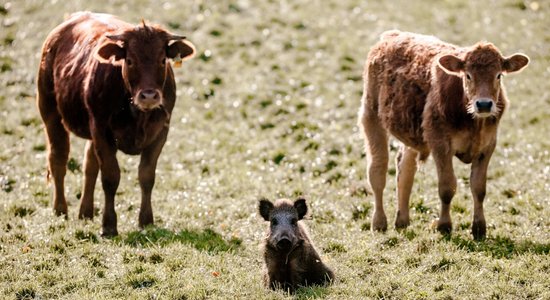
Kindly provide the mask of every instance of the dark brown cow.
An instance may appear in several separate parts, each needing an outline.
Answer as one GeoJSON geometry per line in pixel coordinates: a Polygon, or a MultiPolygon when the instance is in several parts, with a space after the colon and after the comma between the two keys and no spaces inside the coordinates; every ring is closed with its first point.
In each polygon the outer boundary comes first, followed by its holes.
{"type": "Polygon", "coordinates": [[[143,226],[154,223],[151,205],[151,194],[155,179],[156,163],[167,137],[171,113],[175,103],[176,89],[173,72],[167,59],[174,59],[178,61],[192,57],[195,52],[194,46],[182,37],[173,35],[157,26],[148,26],[144,22],[139,26],[128,24],[110,15],[82,12],[74,14],[50,33],[43,46],[37,81],[38,91],[37,104],[46,128],[49,150],[49,172],[53,177],[55,187],[54,198],[54,209],[57,214],[67,214],[67,206],[64,194],[64,179],[69,152],[69,132],[88,140],[84,162],[84,183],[79,218],[93,218],[93,190],[100,169],[105,199],[105,208],[103,214],[103,234],[109,236],[117,234],[117,218],[114,205],[114,198],[120,179],[120,171],[116,156],[117,149],[132,155],[141,154],[138,179],[143,193],[138,225],[143,226]]]}
{"type": "Polygon", "coordinates": [[[372,226],[373,230],[386,230],[387,222],[382,199],[388,165],[388,133],[404,143],[397,157],[397,188],[398,208],[395,224],[398,229],[409,225],[409,199],[418,160],[423,161],[432,153],[437,169],[441,210],[437,225],[439,231],[449,234],[452,228],[449,210],[451,201],[456,191],[457,183],[453,168],[453,155],[463,162],[472,164],[470,182],[474,203],[474,213],[472,231],[474,238],[483,238],[486,233],[486,224],[483,211],[483,202],[486,190],[487,167],[495,147],[498,123],[507,105],[506,95],[501,81],[504,74],[520,71],[529,63],[528,57],[520,53],[504,58],[497,48],[489,43],[481,42],[471,47],[463,48],[442,42],[435,37],[396,31],[382,33],[381,40],[369,51],[364,74],[365,83],[359,119],[364,130],[368,163],[368,176],[375,198],[372,226]]]}

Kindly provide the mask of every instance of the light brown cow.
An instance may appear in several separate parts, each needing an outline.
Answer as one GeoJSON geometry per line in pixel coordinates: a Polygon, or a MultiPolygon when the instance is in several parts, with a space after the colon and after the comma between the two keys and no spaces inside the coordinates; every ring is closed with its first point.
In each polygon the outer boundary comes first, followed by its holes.
{"type": "Polygon", "coordinates": [[[452,225],[449,211],[451,201],[456,191],[457,182],[453,169],[453,155],[465,163],[472,163],[470,181],[474,204],[472,231],[474,238],[483,238],[486,234],[486,225],[483,209],[485,195],[488,163],[495,148],[498,124],[507,104],[506,95],[501,81],[504,74],[520,71],[530,62],[526,55],[520,53],[504,58],[494,45],[484,42],[465,48],[443,42],[434,37],[393,30],[383,33],[380,40],[369,52],[364,73],[364,92],[359,113],[359,119],[365,134],[368,165],[368,179],[375,197],[375,205],[372,223],[372,230],[387,230],[387,221],[383,206],[383,191],[385,187],[388,164],[388,133],[403,143],[397,158],[397,189],[398,207],[395,225],[398,229],[409,226],[409,199],[418,161],[425,161],[431,152],[437,168],[441,206],[437,227],[441,233],[451,233],[452,225]]]}

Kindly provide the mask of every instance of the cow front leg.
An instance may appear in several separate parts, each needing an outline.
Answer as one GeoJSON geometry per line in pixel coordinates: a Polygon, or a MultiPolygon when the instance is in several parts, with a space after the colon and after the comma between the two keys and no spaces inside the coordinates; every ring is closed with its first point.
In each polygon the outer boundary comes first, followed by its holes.
{"type": "Polygon", "coordinates": [[[417,158],[419,153],[410,147],[402,146],[401,150],[396,159],[397,171],[397,188],[398,208],[395,223],[396,228],[405,228],[410,224],[409,207],[409,202],[415,174],[417,170],[417,158]]]}
{"type": "Polygon", "coordinates": [[[142,152],[139,167],[138,179],[140,184],[142,195],[141,206],[139,216],[139,225],[141,228],[154,223],[153,212],[152,210],[151,199],[152,190],[155,183],[155,174],[157,162],[160,154],[165,143],[168,131],[168,127],[165,127],[153,144],[149,146],[142,152]]]}
{"type": "Polygon", "coordinates": [[[93,219],[94,202],[93,204],[94,192],[95,186],[99,170],[99,166],[98,162],[92,141],[87,141],[85,149],[84,168],[84,183],[79,214],[79,219],[93,219]]]}
{"type": "Polygon", "coordinates": [[[103,214],[102,227],[102,236],[114,236],[118,235],[117,226],[117,216],[115,210],[115,194],[120,181],[120,171],[116,156],[117,149],[114,140],[110,139],[97,133],[106,132],[106,128],[97,128],[93,135],[93,140],[94,148],[101,172],[101,179],[105,197],[105,204],[103,214]]]}
{"type": "Polygon", "coordinates": [[[492,146],[487,152],[482,154],[472,162],[472,166],[470,178],[470,186],[474,203],[474,211],[472,227],[472,234],[475,239],[483,239],[486,235],[486,223],[484,215],[483,204],[486,193],[487,170],[490,158],[495,147],[493,144],[492,146]]]}
{"type": "Polygon", "coordinates": [[[437,170],[438,178],[438,189],[441,205],[440,215],[437,224],[437,230],[444,234],[449,234],[452,230],[452,223],[450,213],[450,204],[456,192],[457,182],[454,172],[452,158],[454,157],[447,151],[434,151],[433,155],[437,170]]]}

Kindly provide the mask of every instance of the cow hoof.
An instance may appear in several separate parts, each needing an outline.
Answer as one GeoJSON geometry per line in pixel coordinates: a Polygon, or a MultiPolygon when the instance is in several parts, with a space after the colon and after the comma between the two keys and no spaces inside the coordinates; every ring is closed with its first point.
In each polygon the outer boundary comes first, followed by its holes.
{"type": "Polygon", "coordinates": [[[55,215],[58,216],[65,216],[67,219],[68,211],[67,205],[59,205],[59,206],[54,208],[55,215]]]}
{"type": "Polygon", "coordinates": [[[437,222],[437,230],[442,234],[447,235],[451,234],[452,230],[452,223],[450,222],[441,222],[439,219],[437,222]]]}
{"type": "Polygon", "coordinates": [[[406,229],[410,224],[410,223],[407,219],[407,221],[400,220],[396,220],[395,224],[395,228],[399,230],[406,229]]]}
{"type": "Polygon", "coordinates": [[[140,228],[144,228],[150,225],[153,225],[154,223],[153,217],[152,214],[149,216],[141,216],[140,214],[139,221],[139,226],[140,228]]]}
{"type": "Polygon", "coordinates": [[[477,221],[479,222],[474,222],[472,226],[472,234],[474,239],[477,240],[481,240],[485,238],[486,236],[486,223],[483,221],[477,221]]]}
{"type": "Polygon", "coordinates": [[[383,213],[381,214],[375,212],[373,215],[372,226],[372,231],[378,231],[385,232],[387,229],[387,219],[385,215],[383,213]]]}
{"type": "Polygon", "coordinates": [[[410,218],[407,216],[403,216],[403,214],[398,211],[395,222],[395,228],[398,229],[403,229],[407,228],[410,224],[410,218]]]}
{"type": "Polygon", "coordinates": [[[91,220],[93,219],[93,211],[91,212],[86,212],[80,211],[78,217],[79,219],[84,220],[88,219],[91,220]]]}
{"type": "Polygon", "coordinates": [[[104,227],[102,230],[101,236],[106,238],[113,237],[118,235],[118,232],[116,228],[108,228],[104,227]]]}

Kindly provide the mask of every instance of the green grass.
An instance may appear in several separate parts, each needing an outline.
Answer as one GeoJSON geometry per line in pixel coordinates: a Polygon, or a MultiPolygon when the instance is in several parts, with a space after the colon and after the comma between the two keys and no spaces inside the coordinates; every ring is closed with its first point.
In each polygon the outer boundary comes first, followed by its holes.
{"type": "MultiPolygon", "coordinates": [[[[547,137],[550,130],[550,58],[549,3],[545,1],[404,1],[329,0],[325,1],[166,1],[167,5],[154,1],[22,1],[0,2],[0,224],[0,299],[456,299],[550,299],[550,143],[547,137]],[[363,141],[355,122],[362,92],[361,73],[367,53],[382,31],[394,28],[435,35],[447,41],[467,46],[483,39],[495,43],[506,56],[520,51],[529,55],[532,63],[525,71],[504,78],[511,104],[501,123],[498,145],[490,164],[485,211],[488,224],[488,238],[475,242],[470,235],[473,208],[469,187],[469,167],[455,161],[459,189],[451,207],[454,229],[452,236],[441,236],[429,226],[439,210],[435,169],[431,158],[418,171],[411,201],[411,227],[397,232],[391,224],[387,233],[371,233],[372,195],[366,187],[363,141]],[[73,137],[65,188],[69,207],[69,218],[55,217],[52,211],[52,186],[46,182],[46,143],[35,102],[35,78],[41,45],[48,32],[70,13],[79,10],[108,11],[136,24],[142,17],[188,37],[197,47],[197,57],[175,70],[179,95],[172,118],[170,134],[159,161],[153,199],[155,226],[140,230],[137,224],[141,196],[137,179],[138,157],[118,154],[122,174],[116,201],[120,236],[108,240],[99,236],[103,197],[99,180],[95,192],[96,218],[90,222],[77,219],[82,183],[83,141],[73,137]],[[259,248],[267,223],[256,213],[258,198],[296,197],[304,194],[311,207],[306,222],[325,262],[334,269],[337,279],[332,286],[299,289],[294,296],[262,287],[262,256],[259,248]]],[[[395,213],[395,166],[390,166],[384,203],[392,225],[395,213]]],[[[393,162],[397,144],[391,144],[393,162]]]]}

